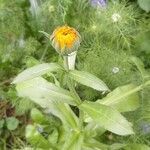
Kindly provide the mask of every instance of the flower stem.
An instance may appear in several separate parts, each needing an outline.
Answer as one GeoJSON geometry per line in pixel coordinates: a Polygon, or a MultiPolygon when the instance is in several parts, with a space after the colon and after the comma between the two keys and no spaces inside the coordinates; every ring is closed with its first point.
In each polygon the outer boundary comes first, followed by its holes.
{"type": "MultiPolygon", "coordinates": [[[[74,98],[77,104],[78,107],[82,102],[82,101],[75,89],[75,86],[73,85],[75,85],[72,79],[70,79],[70,78],[67,74],[67,83],[68,87],[74,98]]],[[[84,117],[84,112],[81,110],[79,110],[79,114],[80,126],[81,130],[82,129],[84,117]]],[[[64,56],[64,66],[67,72],[69,72],[69,69],[68,60],[67,56],[64,56]]]]}
{"type": "Polygon", "coordinates": [[[69,70],[68,59],[68,56],[63,56],[64,62],[64,67],[68,73],[69,70]]]}

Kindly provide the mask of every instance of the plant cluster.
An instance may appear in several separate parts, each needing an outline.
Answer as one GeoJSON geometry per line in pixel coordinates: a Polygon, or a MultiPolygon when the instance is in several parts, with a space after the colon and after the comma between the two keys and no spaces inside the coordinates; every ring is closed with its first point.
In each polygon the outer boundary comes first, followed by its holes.
{"type": "Polygon", "coordinates": [[[150,0],[50,0],[0,0],[0,50],[0,109],[0,133],[1,137],[0,142],[1,149],[26,148],[31,144],[33,149],[62,149],[66,150],[77,149],[83,149],[87,150],[94,149],[112,149],[128,149],[149,149],[150,144],[149,140],[150,126],[149,95],[150,53],[149,47],[150,19],[149,15],[150,9],[150,0]],[[73,55],[68,56],[69,53],[62,57],[57,57],[54,47],[58,53],[56,41],[50,41],[50,36],[55,28],[65,25],[73,27],[80,32],[80,40],[71,51],[74,51],[73,55]],[[10,83],[14,80],[17,85],[17,93],[14,86],[10,83]],[[15,81],[14,77],[22,71],[24,72],[18,75],[19,81],[15,81]],[[77,56],[75,51],[79,45],[81,41],[77,56]],[[24,136],[24,129],[26,128],[25,134],[26,140],[24,136]],[[73,65],[76,57],[76,65],[73,65]],[[118,135],[129,135],[122,137],[118,135]],[[65,65],[62,64],[65,59],[65,65]],[[31,118],[29,113],[31,109],[31,118]],[[76,66],[77,70],[73,70],[76,66]],[[47,38],[42,35],[45,34],[47,38]],[[129,123],[132,122],[133,126],[129,123]]]}

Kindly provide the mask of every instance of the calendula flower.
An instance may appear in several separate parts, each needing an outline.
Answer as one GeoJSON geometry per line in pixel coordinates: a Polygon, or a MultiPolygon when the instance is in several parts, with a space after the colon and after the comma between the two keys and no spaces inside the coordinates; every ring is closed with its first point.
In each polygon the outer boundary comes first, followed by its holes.
{"type": "Polygon", "coordinates": [[[68,26],[61,26],[63,27],[59,27],[55,29],[50,38],[52,42],[52,46],[56,49],[56,51],[62,55],[66,55],[70,54],[75,51],[77,51],[78,48],[80,44],[80,36],[78,32],[73,28],[68,26]]]}

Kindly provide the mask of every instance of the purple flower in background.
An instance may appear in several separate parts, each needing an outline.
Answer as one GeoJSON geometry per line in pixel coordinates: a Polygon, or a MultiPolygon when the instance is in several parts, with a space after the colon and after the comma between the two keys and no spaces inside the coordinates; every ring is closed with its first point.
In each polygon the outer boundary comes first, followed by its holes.
{"type": "Polygon", "coordinates": [[[106,0],[90,0],[91,4],[94,6],[106,7],[106,0]]]}

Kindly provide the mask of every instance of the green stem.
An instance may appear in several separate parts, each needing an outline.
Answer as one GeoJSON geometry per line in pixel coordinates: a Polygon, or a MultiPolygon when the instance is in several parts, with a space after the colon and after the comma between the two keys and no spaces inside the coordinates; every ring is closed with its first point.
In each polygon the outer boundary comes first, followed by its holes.
{"type": "MultiPolygon", "coordinates": [[[[67,80],[70,82],[68,82],[68,86],[74,97],[78,106],[82,103],[82,101],[76,91],[72,83],[72,80],[67,80]]],[[[79,110],[79,118],[80,124],[80,128],[81,130],[83,126],[84,116],[84,112],[81,110],[79,110]]],[[[67,78],[69,79],[69,77],[67,78]]]]}
{"type": "MultiPolygon", "coordinates": [[[[67,84],[70,91],[75,99],[78,106],[82,103],[82,101],[79,96],[75,89],[74,83],[73,82],[71,78],[70,80],[70,78],[67,74],[67,84]]],[[[80,126],[81,130],[82,129],[84,117],[84,112],[81,110],[79,110],[79,114],[80,126]]],[[[66,56],[64,56],[64,66],[67,72],[69,72],[68,57],[66,56]]]]}
{"type": "Polygon", "coordinates": [[[40,62],[42,62],[46,54],[49,47],[49,43],[47,43],[47,44],[42,55],[40,59],[40,62]]]}
{"type": "MultiPolygon", "coordinates": [[[[82,101],[77,93],[75,89],[74,84],[72,80],[72,78],[71,80],[67,74],[67,80],[68,78],[67,83],[68,87],[71,92],[76,100],[78,106],[79,105],[83,102],[82,101]]],[[[67,72],[69,72],[68,58],[67,56],[64,56],[64,66],[67,72]]]]}
{"type": "Polygon", "coordinates": [[[67,84],[69,89],[73,95],[76,101],[77,105],[80,105],[82,102],[74,87],[73,84],[72,80],[68,77],[68,81],[67,84]]]}

